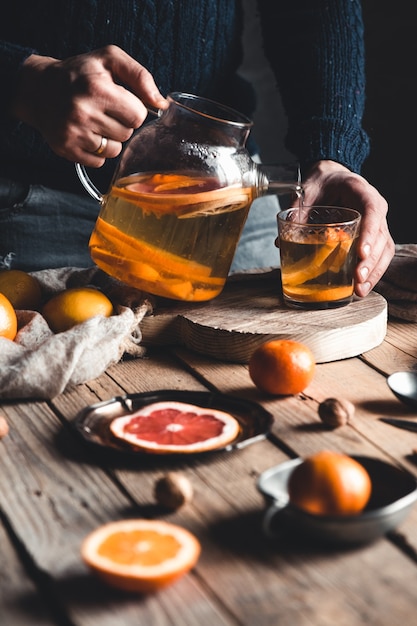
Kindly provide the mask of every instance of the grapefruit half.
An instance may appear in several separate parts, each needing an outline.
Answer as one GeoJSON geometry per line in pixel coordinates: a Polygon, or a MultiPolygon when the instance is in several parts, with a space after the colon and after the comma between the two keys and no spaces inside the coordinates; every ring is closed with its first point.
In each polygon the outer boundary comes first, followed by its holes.
{"type": "Polygon", "coordinates": [[[165,401],[150,404],[129,415],[116,418],[110,423],[110,430],[114,436],[127,442],[135,447],[154,453],[199,453],[224,447],[236,438],[241,430],[238,420],[230,414],[216,409],[200,407],[196,405],[172,401],[165,401]]]}

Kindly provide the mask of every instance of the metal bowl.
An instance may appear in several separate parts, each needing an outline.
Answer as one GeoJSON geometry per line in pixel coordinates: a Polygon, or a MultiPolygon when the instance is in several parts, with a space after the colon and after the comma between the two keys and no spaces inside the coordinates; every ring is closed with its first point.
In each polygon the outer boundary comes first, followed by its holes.
{"type": "Polygon", "coordinates": [[[361,514],[352,516],[320,516],[307,513],[290,504],[287,485],[293,469],[302,462],[301,458],[282,463],[263,472],[258,478],[257,487],[264,497],[268,506],[263,521],[263,530],[269,537],[278,537],[285,529],[326,543],[351,545],[369,543],[381,537],[399,525],[409,512],[417,497],[417,480],[413,475],[379,459],[370,457],[352,455],[353,458],[363,465],[370,475],[372,483],[372,492],[369,502],[361,514]]]}
{"type": "Polygon", "coordinates": [[[417,406],[417,372],[400,371],[392,374],[387,378],[387,383],[389,387],[398,399],[415,409],[417,406]]]}

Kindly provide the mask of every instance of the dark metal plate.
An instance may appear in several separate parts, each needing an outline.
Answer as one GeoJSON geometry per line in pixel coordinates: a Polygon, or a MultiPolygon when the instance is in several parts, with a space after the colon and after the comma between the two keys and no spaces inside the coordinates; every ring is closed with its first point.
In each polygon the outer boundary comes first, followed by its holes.
{"type": "MultiPolygon", "coordinates": [[[[257,403],[222,393],[173,390],[161,390],[114,397],[109,400],[85,407],[77,416],[72,423],[79,436],[87,443],[99,448],[119,451],[136,456],[155,456],[154,452],[136,448],[113,435],[110,429],[111,422],[116,418],[133,413],[139,409],[150,404],[163,401],[183,402],[195,405],[199,407],[217,409],[231,414],[240,423],[240,432],[237,438],[224,447],[200,453],[205,454],[212,452],[237,450],[262,439],[266,438],[272,425],[273,419],[272,415],[257,403]]],[[[181,454],[170,452],[169,456],[181,454]]],[[[183,453],[182,456],[191,456],[183,453]]]]}

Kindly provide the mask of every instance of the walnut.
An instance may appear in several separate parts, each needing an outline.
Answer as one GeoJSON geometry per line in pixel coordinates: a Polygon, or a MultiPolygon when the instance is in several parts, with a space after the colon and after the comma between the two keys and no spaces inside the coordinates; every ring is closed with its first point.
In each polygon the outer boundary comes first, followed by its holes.
{"type": "Polygon", "coordinates": [[[176,510],[186,503],[191,502],[193,495],[193,488],[188,478],[183,474],[176,472],[169,472],[158,479],[155,485],[154,493],[157,503],[164,507],[172,510],[176,510]]]}
{"type": "Polygon", "coordinates": [[[5,417],[0,415],[0,439],[1,439],[7,435],[9,431],[9,427],[5,417]]]}
{"type": "Polygon", "coordinates": [[[318,411],[319,416],[323,423],[332,428],[336,428],[347,424],[354,415],[355,408],[352,402],[346,399],[328,398],[319,404],[318,411]]]}

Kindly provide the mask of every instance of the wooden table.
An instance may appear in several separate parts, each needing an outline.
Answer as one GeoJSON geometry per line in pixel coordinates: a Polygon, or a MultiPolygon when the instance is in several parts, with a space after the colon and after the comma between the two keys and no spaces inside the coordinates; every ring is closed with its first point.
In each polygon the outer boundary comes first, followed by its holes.
{"type": "Polygon", "coordinates": [[[4,402],[0,408],[11,430],[0,443],[0,625],[5,626],[47,625],[82,626],[234,626],[241,625],[302,626],[411,625],[417,618],[417,505],[395,531],[374,543],[349,549],[327,548],[292,538],[272,541],[260,532],[265,503],[256,486],[257,477],[266,469],[297,456],[305,456],[325,448],[378,457],[398,465],[417,475],[417,467],[412,452],[417,445],[417,435],[388,426],[377,419],[383,415],[413,418],[412,411],[401,405],[386,386],[386,376],[394,371],[417,367],[417,325],[390,321],[384,343],[358,357],[318,365],[314,381],[302,395],[266,399],[251,383],[246,365],[220,362],[183,349],[152,348],[145,358],[120,362],[94,381],[67,392],[49,402],[4,402]],[[237,451],[220,453],[192,460],[140,462],[116,461],[85,447],[69,425],[83,407],[120,394],[149,391],[156,389],[216,390],[261,403],[274,417],[271,437],[237,451]],[[171,587],[149,597],[127,596],[99,583],[81,562],[79,551],[83,537],[102,523],[131,516],[159,517],[181,525],[195,533],[202,545],[202,554],[195,569],[171,587]],[[162,513],[155,505],[153,493],[154,481],[170,468],[183,471],[194,485],[194,500],[174,513],[162,513]],[[317,416],[318,403],[330,395],[348,398],[356,404],[355,418],[349,425],[335,430],[325,429],[317,416]]]}

